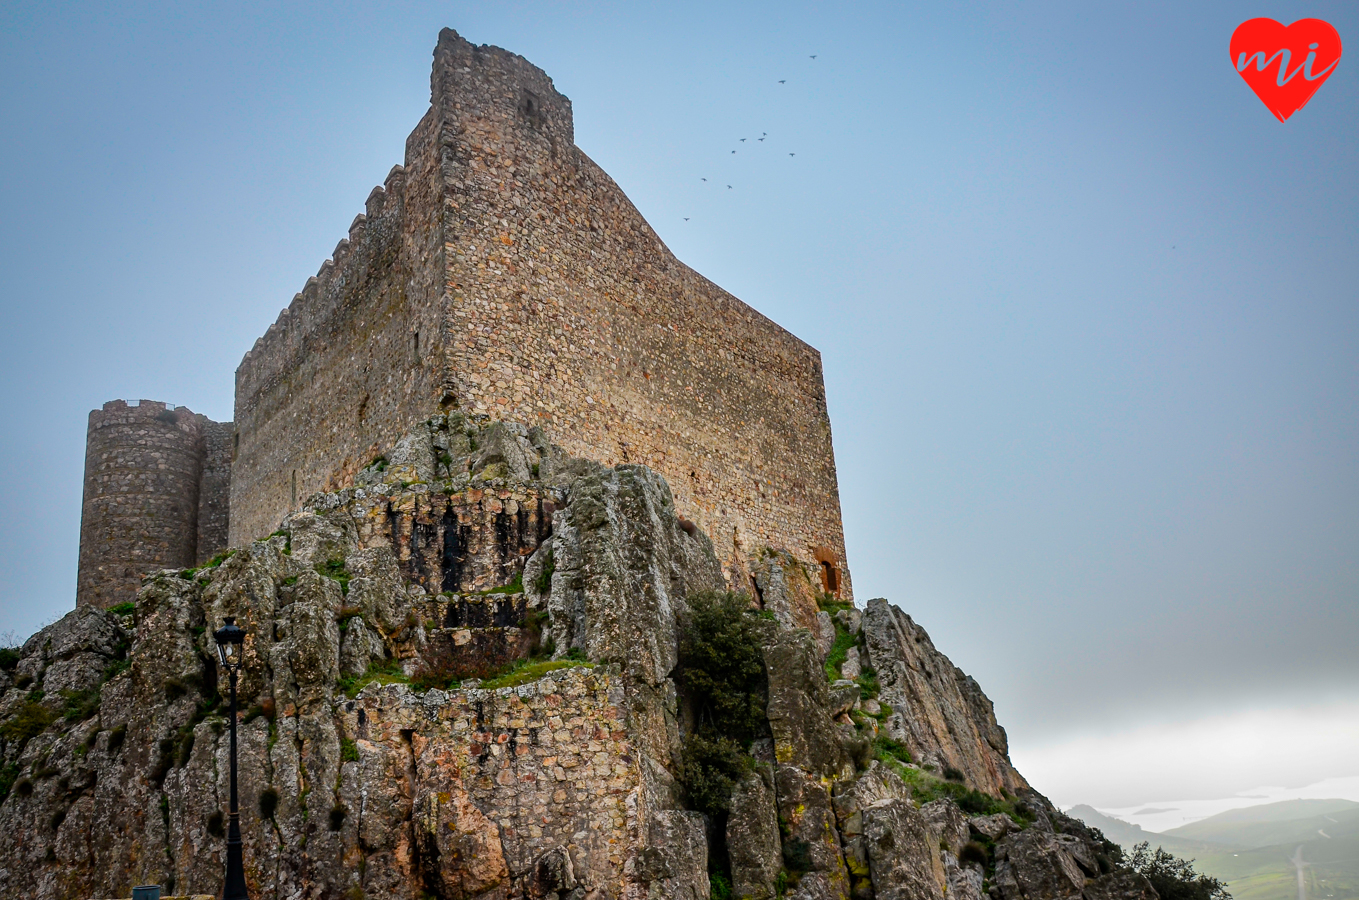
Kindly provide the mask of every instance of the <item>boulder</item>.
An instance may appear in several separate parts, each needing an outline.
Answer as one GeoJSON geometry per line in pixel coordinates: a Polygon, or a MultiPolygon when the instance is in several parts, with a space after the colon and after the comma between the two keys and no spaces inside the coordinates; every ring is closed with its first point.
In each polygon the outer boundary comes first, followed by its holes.
{"type": "Polygon", "coordinates": [[[762,646],[769,684],[767,714],[774,741],[776,759],[782,764],[791,764],[816,775],[837,778],[853,775],[853,764],[837,736],[830,712],[832,706],[826,675],[811,634],[804,629],[778,631],[762,646]]]}
{"type": "Polygon", "coordinates": [[[1061,841],[1062,836],[1031,829],[1006,836],[995,848],[995,883],[1005,900],[1070,900],[1081,896],[1085,885],[1085,873],[1070,852],[1070,842],[1061,841]]]}
{"type": "Polygon", "coordinates": [[[998,841],[1007,834],[1018,829],[1014,822],[1008,815],[998,813],[993,815],[983,816],[975,816],[968,819],[967,824],[972,833],[993,842],[998,841]]]}
{"type": "Polygon", "coordinates": [[[726,842],[731,868],[732,889],[735,896],[763,900],[776,896],[775,880],[782,865],[782,850],[780,842],[779,825],[772,786],[767,782],[768,770],[758,770],[751,773],[736,786],[732,793],[727,823],[726,842]]]}
{"type": "Polygon", "coordinates": [[[1158,893],[1148,879],[1143,875],[1132,872],[1115,872],[1087,881],[1083,893],[1084,900],[1160,900],[1158,893]]]}
{"type": "Polygon", "coordinates": [[[924,805],[919,809],[930,830],[942,848],[956,856],[971,838],[968,819],[956,803],[947,799],[940,799],[924,805]]]}
{"type": "Polygon", "coordinates": [[[809,881],[805,876],[799,886],[800,893],[789,896],[824,897],[842,899],[849,896],[849,879],[841,849],[836,819],[827,787],[818,779],[793,766],[781,765],[774,770],[779,816],[786,830],[784,845],[784,860],[789,863],[797,862],[800,868],[816,876],[809,881]]]}
{"type": "Polygon", "coordinates": [[[942,900],[945,878],[937,844],[932,838],[924,818],[908,799],[883,799],[862,809],[863,842],[867,855],[872,884],[877,900],[942,900]]]}

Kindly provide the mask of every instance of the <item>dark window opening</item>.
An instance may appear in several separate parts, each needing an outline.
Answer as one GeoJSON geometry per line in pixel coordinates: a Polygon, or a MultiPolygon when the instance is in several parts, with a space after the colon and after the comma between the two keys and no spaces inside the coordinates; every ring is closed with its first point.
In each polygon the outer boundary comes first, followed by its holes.
{"type": "Polygon", "coordinates": [[[760,609],[764,609],[765,602],[763,592],[757,580],[752,576],[751,580],[757,604],[760,609]]]}
{"type": "Polygon", "coordinates": [[[418,356],[420,348],[420,335],[418,331],[415,331],[413,337],[413,347],[414,351],[418,356]]]}
{"type": "Polygon", "coordinates": [[[829,562],[824,560],[821,561],[823,585],[826,592],[833,595],[838,594],[840,589],[838,572],[835,566],[829,562]]]}
{"type": "Polygon", "coordinates": [[[294,507],[298,501],[298,494],[297,473],[294,469],[291,476],[291,503],[294,507]]]}

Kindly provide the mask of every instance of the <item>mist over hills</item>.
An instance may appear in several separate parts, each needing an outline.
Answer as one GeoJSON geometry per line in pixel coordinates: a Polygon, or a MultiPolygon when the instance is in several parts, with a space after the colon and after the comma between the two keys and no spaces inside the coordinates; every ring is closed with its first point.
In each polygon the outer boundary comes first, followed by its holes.
{"type": "Polygon", "coordinates": [[[1228,811],[1159,834],[1102,813],[1086,805],[1074,807],[1067,813],[1094,827],[1127,849],[1142,841],[1193,861],[1199,871],[1226,881],[1234,900],[1299,900],[1295,859],[1301,859],[1307,900],[1354,900],[1359,897],[1359,802],[1339,799],[1319,800],[1309,799],[1284,801],[1228,811]]]}

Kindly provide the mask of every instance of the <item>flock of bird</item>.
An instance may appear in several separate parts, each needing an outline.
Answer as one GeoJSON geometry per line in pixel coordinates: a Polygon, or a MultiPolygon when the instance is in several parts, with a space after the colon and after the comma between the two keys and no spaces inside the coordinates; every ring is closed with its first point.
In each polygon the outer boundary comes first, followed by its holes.
{"type": "MultiPolygon", "coordinates": [[[[768,136],[768,132],[762,132],[761,136],[755,139],[758,142],[764,142],[768,136]]],[[[744,143],[748,141],[749,137],[742,137],[738,139],[740,143],[744,143]]],[[[781,85],[785,85],[788,79],[779,79],[777,83],[781,85]]],[[[817,54],[810,54],[809,58],[813,60],[817,59],[817,54]]],[[[710,179],[701,176],[700,181],[706,183],[710,179]]],[[[734,185],[726,184],[725,186],[727,190],[732,190],[734,185]]],[[[737,154],[737,149],[733,149],[729,152],[733,155],[737,154]]],[[[788,157],[795,157],[795,152],[789,152],[788,157]]],[[[684,221],[690,221],[690,217],[683,217],[684,221]]]]}

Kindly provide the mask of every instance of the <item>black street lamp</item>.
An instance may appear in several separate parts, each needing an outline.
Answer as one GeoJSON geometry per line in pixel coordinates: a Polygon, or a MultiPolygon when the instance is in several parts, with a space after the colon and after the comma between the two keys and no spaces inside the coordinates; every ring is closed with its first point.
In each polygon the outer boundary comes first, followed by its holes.
{"type": "Polygon", "coordinates": [[[225,617],[223,627],[214,633],[221,665],[229,672],[230,684],[230,800],[229,827],[227,839],[227,860],[223,900],[249,900],[244,874],[241,835],[239,824],[237,782],[237,677],[240,669],[245,631],[235,624],[235,617],[225,617]]]}

